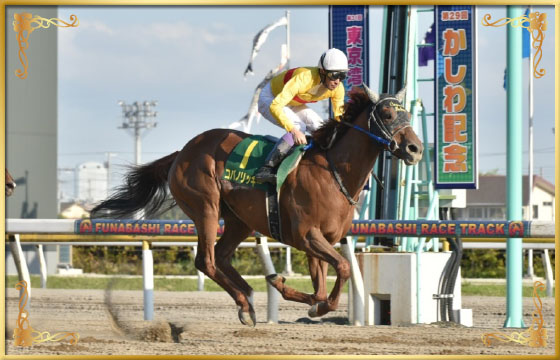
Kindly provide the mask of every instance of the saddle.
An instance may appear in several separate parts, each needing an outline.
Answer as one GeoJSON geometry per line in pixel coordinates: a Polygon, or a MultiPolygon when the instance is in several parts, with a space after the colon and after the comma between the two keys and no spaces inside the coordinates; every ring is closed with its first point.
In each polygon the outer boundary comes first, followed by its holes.
{"type": "Polygon", "coordinates": [[[281,188],[286,178],[297,166],[304,153],[304,145],[294,146],[279,166],[277,172],[277,178],[276,187],[268,183],[260,183],[255,180],[255,174],[259,168],[263,165],[268,154],[273,148],[278,139],[271,136],[252,135],[246,138],[239,143],[230,154],[226,163],[222,179],[227,180],[237,186],[243,186],[260,189],[266,192],[266,204],[269,223],[269,229],[273,238],[281,242],[280,214],[278,205],[281,188]]]}

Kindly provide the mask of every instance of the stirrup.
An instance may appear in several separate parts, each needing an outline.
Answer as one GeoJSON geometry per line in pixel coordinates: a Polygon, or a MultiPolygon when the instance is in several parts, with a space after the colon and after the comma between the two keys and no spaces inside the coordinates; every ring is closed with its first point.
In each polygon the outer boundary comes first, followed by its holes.
{"type": "Polygon", "coordinates": [[[264,166],[259,169],[255,175],[255,180],[262,183],[265,182],[272,183],[272,184],[276,183],[276,174],[273,173],[273,169],[268,166],[264,166]]]}

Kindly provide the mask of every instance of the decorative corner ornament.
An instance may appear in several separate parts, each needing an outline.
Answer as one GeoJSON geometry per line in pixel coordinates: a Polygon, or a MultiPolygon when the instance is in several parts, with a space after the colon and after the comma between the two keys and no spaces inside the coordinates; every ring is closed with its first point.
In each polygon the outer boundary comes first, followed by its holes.
{"type": "Polygon", "coordinates": [[[535,78],[540,78],[545,75],[546,71],[545,69],[536,70],[542,58],[542,46],[544,39],[544,33],[547,29],[547,14],[545,13],[533,12],[528,14],[528,17],[524,15],[516,18],[503,18],[493,22],[490,22],[491,17],[490,13],[483,16],[482,23],[483,26],[487,26],[498,27],[510,24],[513,27],[521,27],[527,29],[530,33],[532,37],[532,46],[535,50],[535,59],[533,67],[533,73],[535,78]]]}
{"type": "Polygon", "coordinates": [[[56,342],[61,341],[66,341],[73,345],[77,345],[79,338],[79,334],[74,332],[61,332],[50,335],[48,331],[42,332],[38,331],[32,328],[29,322],[29,313],[25,308],[28,300],[27,283],[26,281],[21,281],[16,284],[16,290],[23,290],[19,302],[19,313],[17,321],[17,326],[14,330],[13,339],[14,337],[14,345],[19,346],[28,347],[34,344],[50,341],[56,342]]]}
{"type": "Polygon", "coordinates": [[[527,345],[531,347],[546,347],[547,343],[546,340],[548,337],[547,330],[543,328],[544,324],[544,319],[542,313],[542,302],[536,290],[544,291],[547,287],[541,282],[537,280],[534,284],[533,297],[533,301],[536,308],[532,315],[532,324],[528,329],[522,332],[513,332],[509,335],[502,333],[486,333],[482,335],[482,342],[487,346],[491,346],[491,342],[494,340],[498,340],[504,342],[516,342],[522,345],[527,345]]]}
{"type": "Polygon", "coordinates": [[[57,18],[46,19],[37,15],[33,16],[29,13],[19,13],[14,15],[13,28],[17,35],[17,40],[19,45],[19,49],[18,53],[20,61],[24,69],[18,69],[14,72],[19,78],[24,79],[28,76],[28,61],[25,52],[28,47],[28,41],[29,37],[34,30],[41,28],[48,28],[52,25],[59,27],[76,27],[79,25],[79,21],[76,15],[71,15],[70,18],[71,23],[66,22],[57,18]]]}

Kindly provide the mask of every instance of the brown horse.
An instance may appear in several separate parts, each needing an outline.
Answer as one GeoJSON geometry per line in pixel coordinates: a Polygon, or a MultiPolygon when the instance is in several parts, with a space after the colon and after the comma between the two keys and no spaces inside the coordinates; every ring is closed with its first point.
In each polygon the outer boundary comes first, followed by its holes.
{"type": "MultiPolygon", "coordinates": [[[[336,309],[343,286],[351,274],[349,262],[332,247],[347,233],[352,221],[354,206],[352,202],[358,198],[380,152],[386,148],[410,166],[421,159],[423,147],[409,123],[410,114],[401,105],[404,89],[395,96],[375,94],[366,88],[351,92],[351,101],[346,104],[343,124],[331,119],[313,134],[315,146],[306,152],[296,169],[288,176],[281,190],[279,203],[281,219],[282,241],[306,253],[315,294],[304,294],[285,285],[285,279],[278,275],[271,275],[266,278],[286,299],[310,304],[309,316],[320,316],[336,309]],[[336,270],[337,278],[331,293],[327,298],[326,280],[327,268],[329,264],[336,270]]],[[[143,211],[147,218],[160,212],[166,202],[168,185],[176,204],[193,220],[198,232],[198,251],[194,265],[229,293],[238,306],[239,319],[243,324],[255,326],[256,320],[252,300],[253,290],[231,265],[231,259],[237,246],[255,230],[270,237],[265,201],[265,191],[242,186],[234,186],[222,177],[226,160],[237,144],[249,135],[238,131],[226,129],[214,129],[202,133],[188,142],[183,149],[146,165],[136,167],[128,174],[127,183],[119,188],[115,194],[95,207],[90,217],[106,217],[125,218],[143,211]],[[216,245],[217,229],[220,217],[224,218],[224,232],[216,245]]]]}
{"type": "Polygon", "coordinates": [[[6,167],[5,170],[5,196],[7,197],[12,195],[15,190],[16,184],[6,167]]]}

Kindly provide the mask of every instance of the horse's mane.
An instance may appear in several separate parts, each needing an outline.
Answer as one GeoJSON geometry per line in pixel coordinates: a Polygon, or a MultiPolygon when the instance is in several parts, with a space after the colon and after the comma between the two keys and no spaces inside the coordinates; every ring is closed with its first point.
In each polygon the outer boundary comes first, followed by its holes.
{"type": "MultiPolygon", "coordinates": [[[[348,102],[345,103],[344,108],[343,120],[352,124],[361,113],[371,102],[371,101],[363,89],[364,88],[354,88],[348,94],[350,98],[348,102]]],[[[343,135],[349,128],[332,118],[331,118],[319,128],[312,133],[313,141],[321,147],[324,148],[328,147],[332,137],[336,132],[338,137],[339,136],[343,135]]]]}

